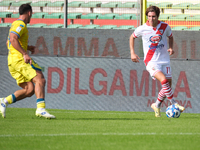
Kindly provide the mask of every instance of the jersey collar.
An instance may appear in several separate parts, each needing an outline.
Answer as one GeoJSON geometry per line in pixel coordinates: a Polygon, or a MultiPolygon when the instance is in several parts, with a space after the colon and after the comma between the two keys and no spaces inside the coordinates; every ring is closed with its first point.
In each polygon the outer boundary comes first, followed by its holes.
{"type": "Polygon", "coordinates": [[[25,23],[24,20],[20,19],[16,19],[22,21],[25,23]]]}

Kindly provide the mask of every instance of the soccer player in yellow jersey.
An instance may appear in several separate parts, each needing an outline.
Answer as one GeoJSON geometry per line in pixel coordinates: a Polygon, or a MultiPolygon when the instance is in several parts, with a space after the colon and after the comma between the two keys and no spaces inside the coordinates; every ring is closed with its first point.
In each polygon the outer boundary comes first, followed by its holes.
{"type": "Polygon", "coordinates": [[[30,53],[34,53],[35,46],[28,46],[28,36],[27,23],[30,23],[30,21],[32,14],[32,9],[30,5],[28,4],[22,4],[19,8],[19,15],[20,13],[19,19],[13,22],[11,28],[10,28],[7,42],[7,46],[9,51],[8,54],[8,65],[9,71],[11,75],[16,81],[17,83],[22,89],[16,91],[12,94],[4,98],[0,98],[0,114],[1,112],[3,118],[7,117],[6,116],[6,106],[15,102],[23,99],[27,97],[31,97],[34,93],[35,94],[37,99],[37,103],[36,116],[48,118],[55,118],[55,116],[48,113],[45,109],[45,85],[46,81],[41,70],[41,67],[36,63],[33,60],[29,55],[27,51],[28,50],[32,52],[30,53]]]}

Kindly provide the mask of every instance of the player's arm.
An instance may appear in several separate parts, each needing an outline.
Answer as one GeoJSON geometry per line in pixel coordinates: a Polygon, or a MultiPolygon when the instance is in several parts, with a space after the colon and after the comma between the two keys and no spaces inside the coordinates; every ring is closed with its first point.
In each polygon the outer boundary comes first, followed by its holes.
{"type": "Polygon", "coordinates": [[[137,63],[138,62],[140,61],[137,59],[140,59],[138,55],[135,53],[134,46],[135,39],[133,35],[131,35],[129,41],[130,48],[131,58],[132,61],[137,63]]]}
{"type": "Polygon", "coordinates": [[[21,53],[22,53],[25,63],[29,63],[32,64],[31,58],[27,53],[21,46],[18,40],[18,36],[16,34],[12,33],[10,33],[10,42],[14,48],[20,52],[21,53]]]}
{"type": "Polygon", "coordinates": [[[35,51],[35,46],[29,45],[28,44],[27,50],[31,51],[31,53],[32,55],[35,51]]]}
{"type": "Polygon", "coordinates": [[[173,45],[173,36],[170,36],[169,39],[169,50],[168,48],[169,55],[170,55],[174,54],[173,45]]]}

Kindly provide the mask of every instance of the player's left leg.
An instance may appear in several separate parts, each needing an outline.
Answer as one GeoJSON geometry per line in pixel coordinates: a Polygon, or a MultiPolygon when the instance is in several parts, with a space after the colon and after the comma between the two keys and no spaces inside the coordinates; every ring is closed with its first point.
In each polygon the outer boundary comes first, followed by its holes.
{"type": "Polygon", "coordinates": [[[176,103],[176,102],[173,96],[173,92],[171,86],[171,79],[166,79],[166,76],[161,72],[157,72],[159,73],[156,73],[154,77],[160,81],[162,85],[162,88],[166,96],[170,101],[172,105],[177,105],[177,108],[178,106],[180,110],[182,113],[185,109],[185,108],[176,103]]]}
{"type": "Polygon", "coordinates": [[[0,113],[1,113],[3,118],[7,117],[6,116],[6,111],[7,105],[14,103],[17,101],[21,100],[27,97],[31,97],[34,93],[34,86],[32,82],[27,82],[19,84],[22,88],[22,89],[16,91],[12,94],[4,98],[0,98],[0,104],[1,102],[0,109],[0,113]]]}
{"type": "Polygon", "coordinates": [[[7,105],[4,101],[4,98],[0,98],[0,113],[1,113],[3,118],[7,117],[6,116],[6,109],[7,105]]]}
{"type": "Polygon", "coordinates": [[[155,78],[161,82],[162,88],[164,92],[164,93],[168,99],[169,99],[172,104],[175,104],[176,103],[173,96],[173,92],[171,86],[170,87],[171,79],[167,79],[165,75],[164,75],[162,71],[160,71],[158,72],[154,75],[155,78]]]}

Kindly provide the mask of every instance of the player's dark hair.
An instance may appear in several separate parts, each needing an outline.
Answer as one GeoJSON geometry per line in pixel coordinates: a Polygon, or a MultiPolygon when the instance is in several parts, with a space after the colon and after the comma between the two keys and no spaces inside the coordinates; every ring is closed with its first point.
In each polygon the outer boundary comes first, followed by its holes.
{"type": "Polygon", "coordinates": [[[148,13],[151,12],[155,12],[158,18],[160,14],[160,9],[156,6],[151,6],[146,9],[146,13],[145,13],[147,17],[148,15],[148,13]]]}
{"type": "Polygon", "coordinates": [[[19,14],[22,15],[30,11],[32,12],[32,7],[28,4],[22,4],[19,8],[19,14]]]}

